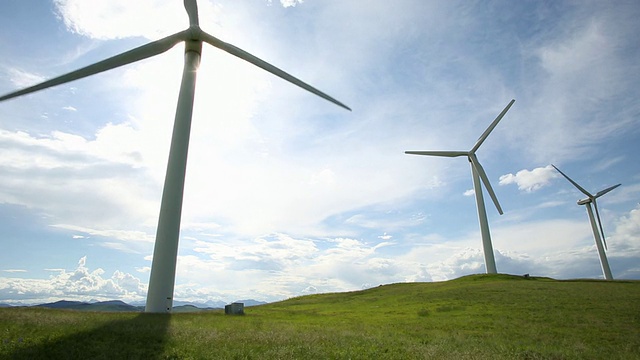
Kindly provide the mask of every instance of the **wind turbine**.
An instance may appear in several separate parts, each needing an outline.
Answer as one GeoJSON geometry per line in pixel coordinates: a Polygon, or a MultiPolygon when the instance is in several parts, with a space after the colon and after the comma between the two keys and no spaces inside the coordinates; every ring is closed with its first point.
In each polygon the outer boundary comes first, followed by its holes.
{"type": "Polygon", "coordinates": [[[198,12],[196,0],[184,0],[184,6],[189,18],[190,26],[185,30],[66,74],[0,97],[0,101],[6,100],[86,77],[160,54],[170,49],[180,42],[185,42],[185,61],[177,105],[161,204],[145,311],[155,313],[170,312],[172,307],[183,195],[189,139],[195,90],[196,74],[200,61],[203,41],[244,60],[329,101],[348,110],[352,110],[344,104],[278,68],[239,48],[223,41],[201,30],[199,26],[198,12]]]}
{"type": "Polygon", "coordinates": [[[604,277],[607,280],[613,280],[613,278],[605,251],[607,248],[605,237],[597,205],[596,199],[601,196],[620,186],[621,184],[614,185],[598,192],[594,195],[591,194],[561,171],[556,166],[552,164],[553,167],[581,192],[587,196],[587,198],[578,201],[577,204],[586,206],[587,211],[594,236],[596,247],[598,251],[601,265],[604,277]],[[591,205],[592,203],[595,210],[596,217],[594,218],[594,213],[591,205]],[[596,223],[596,219],[597,217],[597,225],[596,223]]]}
{"type": "Polygon", "coordinates": [[[490,233],[480,179],[485,186],[500,215],[504,214],[492,188],[488,178],[475,153],[516,100],[511,100],[510,102],[479,138],[471,150],[467,151],[405,151],[406,154],[448,157],[466,156],[470,163],[477,208],[482,239],[485,262],[486,273],[491,274],[497,273],[490,233]]]}

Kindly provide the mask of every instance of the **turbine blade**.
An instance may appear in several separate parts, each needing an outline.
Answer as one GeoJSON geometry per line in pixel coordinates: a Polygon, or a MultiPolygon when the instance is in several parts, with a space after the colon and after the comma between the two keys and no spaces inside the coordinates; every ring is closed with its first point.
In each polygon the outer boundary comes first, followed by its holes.
{"type": "Polygon", "coordinates": [[[184,6],[187,12],[191,26],[195,25],[199,25],[198,13],[197,4],[196,0],[184,0],[184,6]]]}
{"type": "Polygon", "coordinates": [[[599,192],[595,194],[594,198],[597,198],[603,195],[620,186],[622,184],[618,184],[613,186],[612,186],[599,192]]]}
{"type": "Polygon", "coordinates": [[[482,144],[504,116],[513,104],[515,101],[515,99],[512,99],[509,103],[493,122],[490,125],[481,136],[477,141],[473,148],[469,152],[474,153],[482,144]]]}
{"type": "Polygon", "coordinates": [[[599,229],[604,246],[606,250],[608,250],[602,225],[600,215],[599,217],[599,212],[596,200],[594,198],[593,203],[595,210],[598,223],[599,229]]]}
{"type": "Polygon", "coordinates": [[[553,167],[580,191],[591,199],[595,197],[587,191],[574,181],[556,167],[555,165],[551,164],[552,166],[553,167]]]}
{"type": "Polygon", "coordinates": [[[456,151],[405,151],[405,154],[419,155],[436,156],[445,157],[449,157],[468,156],[469,154],[468,152],[456,151]]]}
{"type": "Polygon", "coordinates": [[[205,32],[201,32],[201,40],[208,43],[211,45],[242,59],[267,71],[310,92],[350,111],[352,110],[341,102],[315,88],[280,69],[239,48],[223,41],[205,32]]]}
{"type": "Polygon", "coordinates": [[[144,45],[96,63],[60,76],[30,87],[13,92],[0,97],[0,101],[6,100],[76,80],[125,65],[160,54],[168,50],[180,42],[188,38],[188,31],[183,31],[144,45]]]}
{"type": "Polygon", "coordinates": [[[485,171],[474,154],[470,154],[469,159],[472,164],[478,173],[488,192],[490,196],[500,215],[502,215],[503,211],[493,190],[485,171]]]}

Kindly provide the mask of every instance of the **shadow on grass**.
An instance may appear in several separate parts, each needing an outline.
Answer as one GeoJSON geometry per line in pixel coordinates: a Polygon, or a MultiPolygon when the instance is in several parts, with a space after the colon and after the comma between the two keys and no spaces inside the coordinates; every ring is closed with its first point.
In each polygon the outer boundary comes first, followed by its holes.
{"type": "Polygon", "coordinates": [[[131,319],[113,321],[94,329],[79,332],[51,340],[32,346],[27,345],[16,350],[10,355],[9,359],[158,359],[163,358],[165,344],[170,318],[170,314],[148,314],[142,313],[131,319]]]}

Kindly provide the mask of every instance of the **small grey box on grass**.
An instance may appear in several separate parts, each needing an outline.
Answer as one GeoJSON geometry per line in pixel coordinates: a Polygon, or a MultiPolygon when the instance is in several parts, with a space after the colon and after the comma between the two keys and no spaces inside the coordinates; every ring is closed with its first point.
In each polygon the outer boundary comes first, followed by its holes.
{"type": "Polygon", "coordinates": [[[232,303],[228,305],[225,305],[225,314],[238,315],[244,315],[244,303],[232,303]]]}

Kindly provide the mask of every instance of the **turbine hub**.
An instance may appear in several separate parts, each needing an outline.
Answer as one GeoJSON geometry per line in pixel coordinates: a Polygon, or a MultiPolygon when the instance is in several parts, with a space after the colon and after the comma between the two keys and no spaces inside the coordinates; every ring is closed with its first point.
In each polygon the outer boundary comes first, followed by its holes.
{"type": "Polygon", "coordinates": [[[189,39],[185,40],[185,53],[191,51],[201,54],[202,46],[202,42],[201,37],[202,31],[198,25],[193,25],[188,28],[189,34],[189,39]]]}
{"type": "Polygon", "coordinates": [[[200,25],[195,24],[191,25],[188,29],[189,35],[189,39],[199,41],[203,40],[202,39],[202,32],[203,32],[199,26],[200,25]]]}

